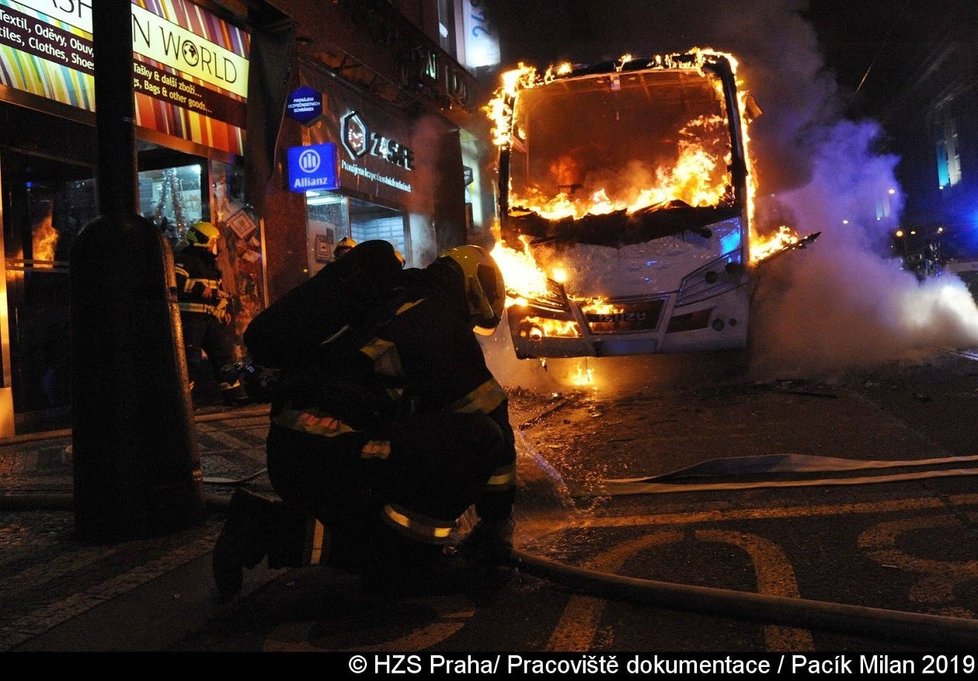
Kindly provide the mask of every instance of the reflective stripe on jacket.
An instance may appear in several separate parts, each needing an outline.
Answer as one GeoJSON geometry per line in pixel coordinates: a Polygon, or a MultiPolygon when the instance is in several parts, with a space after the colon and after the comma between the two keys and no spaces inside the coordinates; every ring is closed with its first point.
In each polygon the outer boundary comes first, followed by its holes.
{"type": "Polygon", "coordinates": [[[271,421],[280,426],[296,431],[328,437],[333,437],[349,433],[359,432],[347,424],[332,416],[315,409],[296,410],[287,405],[272,416],[271,421]]]}
{"type": "Polygon", "coordinates": [[[494,378],[490,378],[463,397],[446,406],[446,411],[465,413],[480,413],[489,414],[507,398],[505,391],[494,378]]]}

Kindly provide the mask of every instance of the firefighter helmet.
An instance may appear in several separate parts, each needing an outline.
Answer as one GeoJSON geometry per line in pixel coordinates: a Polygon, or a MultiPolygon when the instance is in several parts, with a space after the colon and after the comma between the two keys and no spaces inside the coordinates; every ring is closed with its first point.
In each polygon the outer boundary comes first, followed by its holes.
{"type": "Polygon", "coordinates": [[[476,332],[485,335],[491,335],[499,324],[505,307],[506,291],[502,274],[494,258],[484,248],[474,245],[464,245],[447,249],[439,257],[452,259],[461,267],[465,283],[465,292],[471,318],[476,332]]]}
{"type": "Polygon", "coordinates": [[[193,246],[204,248],[208,250],[215,255],[217,254],[218,242],[220,235],[219,230],[209,222],[202,221],[196,223],[188,229],[186,236],[187,242],[193,246]]]}
{"type": "Polygon", "coordinates": [[[348,236],[344,236],[337,244],[334,250],[334,258],[338,258],[353,249],[358,244],[355,240],[348,236]]]}

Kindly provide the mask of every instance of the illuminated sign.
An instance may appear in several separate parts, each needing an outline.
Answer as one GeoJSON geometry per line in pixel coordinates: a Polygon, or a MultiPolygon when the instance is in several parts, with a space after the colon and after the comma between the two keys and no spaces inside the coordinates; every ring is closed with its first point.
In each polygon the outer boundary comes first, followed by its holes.
{"type": "Polygon", "coordinates": [[[295,192],[305,192],[311,190],[331,190],[339,188],[336,172],[336,147],[332,142],[314,145],[294,147],[289,148],[287,152],[287,161],[289,190],[295,192]]]}
{"type": "MultiPolygon", "coordinates": [[[[133,88],[137,125],[232,153],[243,154],[250,39],[247,33],[187,0],[137,0],[131,4],[133,49],[133,88]]],[[[8,87],[94,112],[94,55],[92,29],[92,0],[0,0],[0,84],[8,87]]]]}
{"type": "Polygon", "coordinates": [[[308,86],[303,86],[290,93],[286,105],[286,114],[291,118],[305,125],[309,125],[323,114],[323,97],[321,93],[308,86]]]}
{"type": "Polygon", "coordinates": [[[370,132],[359,112],[352,111],[343,116],[341,120],[341,141],[345,149],[352,159],[356,160],[367,154],[408,170],[413,170],[414,166],[413,153],[411,149],[393,140],[379,134],[370,132]]]}
{"type": "Polygon", "coordinates": [[[133,48],[136,53],[190,76],[198,78],[205,82],[243,97],[247,95],[248,62],[246,58],[238,55],[211,41],[136,5],[132,5],[133,48]]]}
{"type": "Polygon", "coordinates": [[[486,0],[463,0],[462,8],[464,43],[464,57],[465,65],[469,68],[477,68],[485,66],[497,66],[500,62],[500,51],[498,37],[487,19],[485,9],[486,0]]]}

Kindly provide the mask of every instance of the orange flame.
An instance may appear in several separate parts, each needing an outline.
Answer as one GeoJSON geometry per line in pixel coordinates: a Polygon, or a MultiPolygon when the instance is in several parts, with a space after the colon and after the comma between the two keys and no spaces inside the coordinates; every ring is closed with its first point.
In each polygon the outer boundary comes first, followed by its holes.
{"type": "Polygon", "coordinates": [[[798,242],[800,238],[788,227],[782,224],[777,232],[770,236],[764,237],[756,237],[751,243],[751,261],[758,262],[767,258],[786,247],[798,242]]]}
{"type": "Polygon", "coordinates": [[[623,308],[606,302],[599,298],[588,300],[581,308],[583,313],[599,315],[615,314],[623,312],[623,308]]]}
{"type": "Polygon", "coordinates": [[[538,339],[546,337],[579,338],[581,334],[580,328],[576,321],[552,319],[534,316],[529,316],[523,319],[528,327],[527,335],[532,339],[538,339]]]}
{"type": "Polygon", "coordinates": [[[593,368],[589,366],[586,357],[577,365],[575,374],[571,378],[572,384],[577,386],[597,388],[595,381],[593,368]]]}
{"type": "Polygon", "coordinates": [[[507,287],[507,305],[525,303],[525,298],[537,298],[546,294],[548,289],[547,280],[547,275],[537,264],[530,250],[528,238],[522,235],[520,239],[525,249],[521,252],[506,246],[499,239],[491,253],[500,269],[507,287]]]}
{"type": "Polygon", "coordinates": [[[32,247],[34,263],[34,268],[39,269],[52,268],[56,250],[59,234],[53,226],[50,215],[48,216],[33,230],[32,239],[32,247]]]}

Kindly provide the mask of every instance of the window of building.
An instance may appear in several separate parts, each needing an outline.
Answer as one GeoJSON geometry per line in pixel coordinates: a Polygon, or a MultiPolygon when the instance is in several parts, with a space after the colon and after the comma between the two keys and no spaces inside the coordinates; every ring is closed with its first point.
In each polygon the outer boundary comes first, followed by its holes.
{"type": "Polygon", "coordinates": [[[438,0],[438,16],[439,46],[447,52],[454,54],[454,42],[453,38],[454,30],[454,3],[449,0],[438,0]]]}
{"type": "Polygon", "coordinates": [[[961,179],[961,169],[957,128],[955,120],[945,112],[942,112],[938,119],[936,130],[937,163],[939,186],[942,189],[958,184],[961,179]]]}
{"type": "Polygon", "coordinates": [[[309,258],[309,272],[313,273],[331,260],[336,243],[345,236],[350,236],[358,243],[370,240],[386,240],[410,262],[410,245],[407,234],[407,222],[405,213],[381,205],[331,192],[307,192],[307,234],[309,258]]]}

